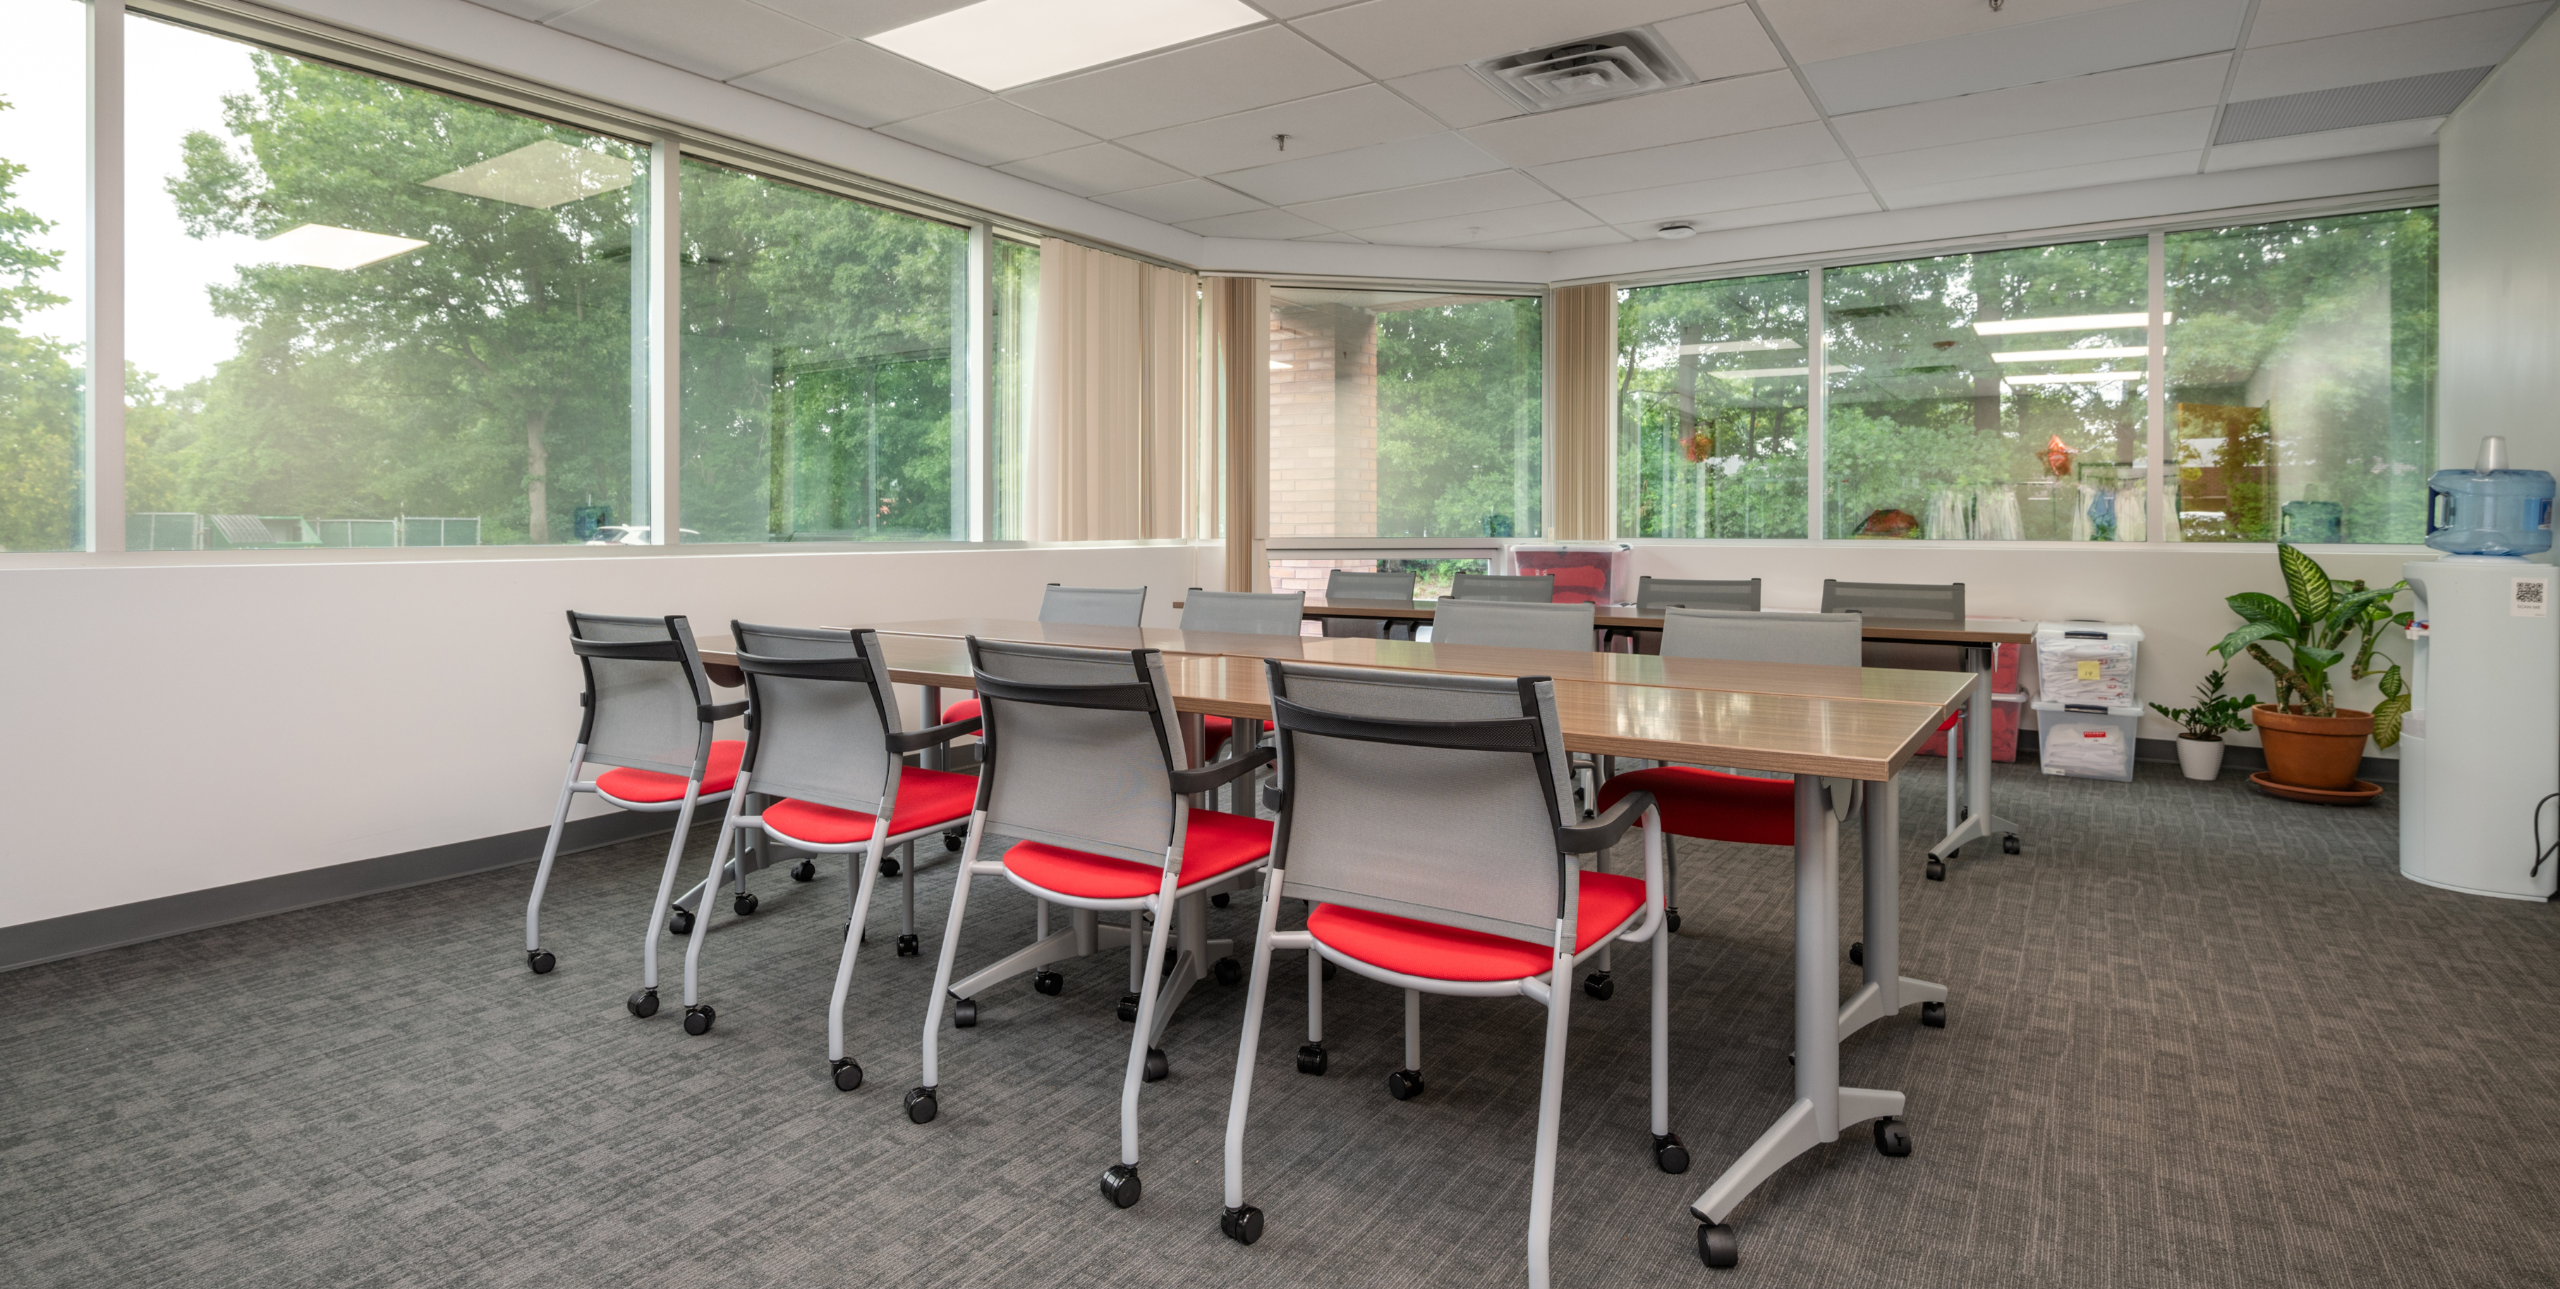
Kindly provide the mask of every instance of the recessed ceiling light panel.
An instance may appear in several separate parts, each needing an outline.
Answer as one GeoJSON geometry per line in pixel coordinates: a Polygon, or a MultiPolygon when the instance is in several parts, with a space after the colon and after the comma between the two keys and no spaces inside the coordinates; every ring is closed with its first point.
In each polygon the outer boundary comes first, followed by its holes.
{"type": "Polygon", "coordinates": [[[331,226],[304,224],[262,241],[273,262],[341,270],[350,270],[408,253],[428,244],[424,241],[331,226]]]}
{"type": "Polygon", "coordinates": [[[1056,0],[983,0],[867,38],[869,43],[991,91],[999,91],[1266,21],[1266,16],[1238,0],[1087,0],[1072,4],[1056,0]]]}

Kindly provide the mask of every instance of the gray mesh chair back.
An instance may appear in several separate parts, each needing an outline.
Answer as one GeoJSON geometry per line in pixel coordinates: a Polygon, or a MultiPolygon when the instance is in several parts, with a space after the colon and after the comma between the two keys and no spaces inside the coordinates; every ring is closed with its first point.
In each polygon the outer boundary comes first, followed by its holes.
{"type": "Polygon", "coordinates": [[[795,628],[733,623],[737,657],[756,716],[745,761],[755,791],[881,816],[893,808],[895,768],[888,739],[899,732],[899,716],[889,688],[887,666],[875,632],[795,628]]]}
{"type": "Polygon", "coordinates": [[[984,719],[980,798],[991,831],[1162,867],[1180,821],[1170,776],[1175,768],[1172,695],[1158,651],[1091,649],[971,639],[969,645],[984,719]]]}
{"type": "Polygon", "coordinates": [[[1761,605],[1761,579],[1735,580],[1705,580],[1656,578],[1648,575],[1639,579],[1636,607],[1646,610],[1680,607],[1729,611],[1757,612],[1761,605]]]}
{"type": "Polygon", "coordinates": [[[569,612],[572,643],[584,669],[587,685],[587,705],[581,733],[586,762],[688,776],[694,774],[708,749],[707,726],[701,712],[712,692],[686,619],[609,616],[569,612]]]}
{"type": "Polygon", "coordinates": [[[1665,610],[1661,656],[1743,662],[1790,662],[1853,667],[1861,664],[1861,619],[1852,614],[1809,614],[1718,611],[1675,607],[1665,610]]]}
{"type": "Polygon", "coordinates": [[[1563,803],[1571,800],[1552,683],[1544,678],[1513,679],[1321,666],[1277,660],[1267,661],[1278,738],[1282,807],[1273,849],[1283,896],[1348,906],[1541,943],[1553,942],[1559,919],[1573,919],[1574,865],[1562,852],[1563,803]]]}
{"type": "Polygon", "coordinates": [[[1436,644],[1558,650],[1588,652],[1592,650],[1596,606],[1589,603],[1563,604],[1451,599],[1444,598],[1438,604],[1431,643],[1436,644]]]}
{"type": "Polygon", "coordinates": [[[1959,622],[1966,620],[1964,584],[1911,584],[1843,582],[1826,578],[1821,608],[1824,613],[1858,612],[1871,617],[1910,620],[1948,620],[1959,622]]]}
{"type": "Polygon", "coordinates": [[[1147,588],[1080,588],[1049,584],[1046,588],[1038,621],[1054,624],[1136,627],[1140,625],[1147,588]]]}
{"type": "Polygon", "coordinates": [[[1299,635],[1305,597],[1303,592],[1275,593],[1214,592],[1193,588],[1187,591],[1180,623],[1181,630],[1292,636],[1299,635]]]}
{"type": "Polygon", "coordinates": [[[1498,575],[1460,572],[1453,579],[1452,597],[1465,600],[1483,600],[1542,603],[1552,602],[1554,590],[1554,575],[1498,575]]]}
{"type": "MultiPolygon", "coordinates": [[[[1416,576],[1411,573],[1360,572],[1336,569],[1329,574],[1326,593],[1327,600],[1383,600],[1410,603],[1416,596],[1416,576]]],[[[1328,617],[1321,620],[1323,635],[1336,638],[1386,638],[1400,630],[1408,637],[1411,628],[1385,619],[1328,617]]]]}

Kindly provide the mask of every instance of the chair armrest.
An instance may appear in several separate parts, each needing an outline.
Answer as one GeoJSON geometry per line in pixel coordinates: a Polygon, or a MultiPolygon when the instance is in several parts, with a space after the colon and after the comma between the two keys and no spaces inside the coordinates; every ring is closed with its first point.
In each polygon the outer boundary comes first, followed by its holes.
{"type": "Polygon", "coordinates": [[[1593,821],[1564,828],[1561,833],[1565,852],[1575,854],[1596,853],[1613,847],[1640,819],[1643,812],[1654,807],[1655,801],[1650,793],[1640,791],[1629,794],[1593,821]]]}
{"type": "Polygon", "coordinates": [[[970,717],[963,720],[891,735],[888,740],[890,750],[897,755],[914,752],[947,743],[955,738],[979,732],[983,723],[983,717],[970,717]]]}
{"type": "Polygon", "coordinates": [[[1196,769],[1172,771],[1171,778],[1173,789],[1178,795],[1187,795],[1211,790],[1231,782],[1249,772],[1276,759],[1276,753],[1270,748],[1257,747],[1204,767],[1196,769]]]}
{"type": "Polygon", "coordinates": [[[748,710],[750,705],[745,699],[736,702],[721,704],[699,704],[697,708],[697,720],[707,724],[744,715],[748,710]]]}

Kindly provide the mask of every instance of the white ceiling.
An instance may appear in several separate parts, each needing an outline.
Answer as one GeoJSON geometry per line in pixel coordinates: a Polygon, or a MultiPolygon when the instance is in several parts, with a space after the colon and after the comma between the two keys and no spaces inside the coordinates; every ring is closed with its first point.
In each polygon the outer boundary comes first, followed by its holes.
{"type": "Polygon", "coordinates": [[[993,95],[865,43],[864,38],[961,5],[955,0],[476,0],[495,9],[1192,232],[1214,237],[1558,252],[1649,238],[1667,221],[1718,231],[2427,146],[2441,117],[2210,146],[2223,105],[2493,65],[2505,58],[2551,7],[2541,0],[2007,0],[1997,13],[1983,0],[1251,0],[1272,22],[993,95]],[[1525,115],[1464,68],[1477,59],[1649,24],[1699,82],[1646,96],[1525,115]]]}

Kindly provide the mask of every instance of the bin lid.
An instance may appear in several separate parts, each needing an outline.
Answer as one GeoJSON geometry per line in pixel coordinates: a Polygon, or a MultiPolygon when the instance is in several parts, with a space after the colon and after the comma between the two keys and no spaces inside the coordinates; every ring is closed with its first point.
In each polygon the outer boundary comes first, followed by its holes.
{"type": "Polygon", "coordinates": [[[2037,624],[2036,635],[2039,640],[2069,638],[2074,636],[2091,637],[2139,642],[2145,637],[2142,628],[2134,624],[2070,621],[2042,621],[2037,624]]]}
{"type": "Polygon", "coordinates": [[[2147,709],[2139,705],[2115,706],[2103,706],[2088,704],[2074,704],[2038,699],[2029,704],[2038,713],[2052,713],[2064,715],[2104,715],[2138,717],[2147,709]]]}

